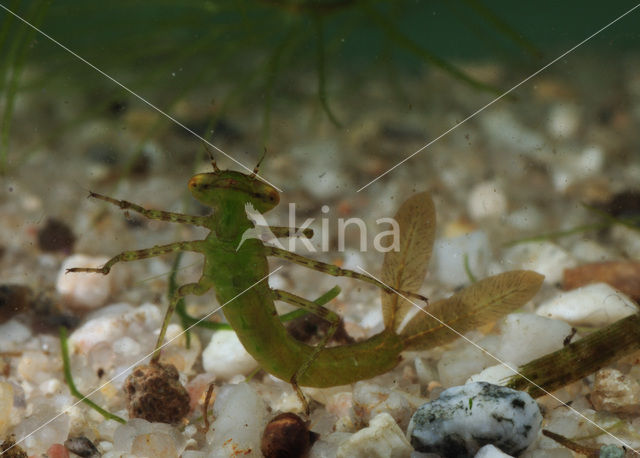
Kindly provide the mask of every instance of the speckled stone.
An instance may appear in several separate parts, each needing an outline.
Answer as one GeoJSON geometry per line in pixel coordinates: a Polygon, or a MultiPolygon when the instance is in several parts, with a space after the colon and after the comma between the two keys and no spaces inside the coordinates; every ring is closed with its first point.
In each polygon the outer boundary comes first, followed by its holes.
{"type": "Polygon", "coordinates": [[[478,382],[450,388],[442,392],[439,398],[420,407],[412,417],[407,434],[415,451],[437,453],[443,456],[454,456],[460,458],[473,457],[482,446],[492,444],[510,455],[517,455],[528,447],[538,436],[542,420],[542,416],[536,402],[526,393],[483,382],[478,382]]]}

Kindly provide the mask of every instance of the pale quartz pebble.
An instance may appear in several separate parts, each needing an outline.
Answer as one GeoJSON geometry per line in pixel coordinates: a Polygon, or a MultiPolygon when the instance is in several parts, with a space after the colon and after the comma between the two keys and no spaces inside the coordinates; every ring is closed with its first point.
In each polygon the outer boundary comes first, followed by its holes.
{"type": "Polygon", "coordinates": [[[29,455],[39,455],[46,452],[51,445],[58,442],[63,438],[67,438],[70,430],[70,419],[68,414],[64,413],[60,414],[61,409],[58,409],[57,406],[48,404],[44,398],[42,398],[35,402],[33,413],[17,425],[14,430],[17,440],[25,439],[21,442],[21,447],[27,451],[29,455]]]}
{"type": "Polygon", "coordinates": [[[127,304],[118,303],[107,306],[88,316],[83,324],[69,336],[69,343],[72,351],[82,354],[88,354],[97,344],[106,343],[111,347],[112,343],[125,336],[132,338],[142,345],[140,349],[144,352],[152,349],[153,343],[149,341],[148,336],[153,334],[160,326],[162,317],[159,309],[155,305],[147,303],[135,308],[127,304]]]}
{"type": "Polygon", "coordinates": [[[411,416],[419,404],[417,405],[412,405],[407,397],[404,393],[367,382],[357,382],[354,387],[353,394],[353,409],[359,422],[366,424],[371,422],[373,418],[382,413],[386,413],[390,415],[399,426],[404,429],[408,426],[411,416]]]}
{"type": "Polygon", "coordinates": [[[466,384],[477,382],[485,382],[497,385],[504,385],[510,377],[516,374],[517,367],[511,365],[512,369],[503,364],[497,364],[489,367],[476,374],[472,375],[465,383],[466,384]]]}
{"type": "Polygon", "coordinates": [[[218,391],[214,405],[214,416],[215,420],[206,436],[208,446],[205,450],[210,458],[225,458],[231,456],[237,456],[261,458],[260,446],[262,434],[267,423],[267,409],[263,401],[252,386],[246,383],[241,383],[236,385],[225,385],[218,391]]]}
{"type": "Polygon", "coordinates": [[[162,362],[173,364],[181,373],[190,373],[194,364],[201,352],[201,343],[197,333],[191,333],[190,338],[190,345],[187,350],[187,341],[186,334],[181,326],[177,324],[170,324],[167,329],[165,342],[170,342],[163,348],[162,355],[162,362]]]}
{"type": "Polygon", "coordinates": [[[501,325],[501,341],[496,356],[503,361],[518,366],[562,348],[564,340],[572,331],[570,325],[562,321],[543,317],[535,314],[523,313],[517,313],[506,316],[501,325]]]}
{"type": "Polygon", "coordinates": [[[418,409],[413,416],[407,432],[411,444],[417,451],[439,453],[460,458],[471,457],[483,446],[490,443],[495,445],[506,453],[517,455],[530,446],[538,437],[542,421],[542,416],[538,405],[527,393],[482,382],[478,382],[447,389],[441,393],[438,399],[425,404],[418,409]]]}
{"type": "MultiPolygon", "coordinates": [[[[569,439],[573,440],[579,437],[583,437],[592,435],[596,436],[602,433],[594,424],[575,414],[575,412],[565,407],[553,408],[546,416],[545,421],[545,429],[561,435],[569,439]]],[[[540,439],[540,448],[558,448],[558,444],[550,438],[543,436],[540,439]]],[[[598,421],[595,417],[595,412],[591,409],[585,409],[580,411],[584,416],[593,421],[598,421]]]]}
{"type": "Polygon", "coordinates": [[[82,272],[74,273],[66,273],[67,269],[74,267],[83,267],[98,268],[103,266],[110,259],[106,257],[92,257],[80,254],[76,254],[64,259],[56,281],[56,288],[59,293],[68,300],[76,307],[90,309],[97,308],[105,304],[112,292],[112,286],[113,277],[106,275],[82,272]]]}
{"type": "Polygon", "coordinates": [[[326,405],[326,411],[334,415],[338,418],[346,417],[346,416],[350,415],[353,406],[354,396],[353,392],[342,392],[334,394],[330,397],[328,402],[326,405]]]}
{"type": "Polygon", "coordinates": [[[354,434],[338,431],[320,437],[313,445],[309,453],[309,458],[336,458],[339,446],[350,438],[354,434]]]}
{"type": "MultiPolygon", "coordinates": [[[[437,367],[440,381],[443,386],[447,387],[460,385],[470,376],[481,371],[487,367],[495,364],[496,360],[483,351],[472,345],[465,343],[451,350],[444,352],[438,363],[437,367]]],[[[480,347],[486,350],[491,354],[495,354],[500,344],[500,337],[491,335],[480,339],[477,343],[480,347]]]]}
{"type": "Polygon", "coordinates": [[[178,458],[178,452],[175,443],[171,437],[165,433],[153,432],[154,433],[143,434],[136,436],[131,447],[131,453],[135,455],[143,457],[166,458],[178,458]]]}
{"type": "Polygon", "coordinates": [[[484,231],[478,230],[461,236],[450,238],[441,238],[436,240],[433,249],[434,261],[433,266],[433,273],[439,280],[447,285],[453,286],[462,285],[468,283],[469,279],[468,275],[465,269],[465,256],[467,259],[470,270],[479,278],[484,276],[491,257],[489,243],[487,235],[484,231]]]}
{"type": "Polygon", "coordinates": [[[474,458],[512,458],[512,455],[509,455],[503,452],[498,448],[491,444],[488,444],[479,449],[474,458]]]}
{"type": "Polygon", "coordinates": [[[487,136],[496,147],[502,148],[506,148],[514,153],[521,153],[528,156],[535,157],[539,157],[543,154],[545,142],[544,137],[538,132],[523,125],[519,122],[511,111],[499,108],[485,112],[483,116],[478,118],[479,122],[487,132],[487,136]]]}
{"type": "Polygon", "coordinates": [[[336,454],[337,458],[402,458],[408,455],[412,452],[412,448],[401,429],[389,413],[380,413],[369,422],[369,426],[355,433],[339,446],[336,454]]]}
{"type": "Polygon", "coordinates": [[[18,364],[17,371],[21,378],[30,382],[38,384],[50,379],[52,374],[61,370],[62,366],[62,361],[56,358],[52,358],[39,351],[27,351],[23,353],[18,364]]]}
{"type": "Polygon", "coordinates": [[[202,363],[205,371],[210,372],[223,379],[228,379],[233,376],[239,374],[246,375],[258,367],[258,363],[255,360],[244,348],[234,331],[230,330],[221,330],[216,332],[212,335],[210,343],[205,348],[202,353],[202,363]]]}
{"type": "Polygon", "coordinates": [[[571,248],[571,254],[582,263],[591,263],[607,261],[612,258],[612,254],[604,247],[600,244],[593,240],[580,239],[573,244],[571,248]]]}
{"type": "Polygon", "coordinates": [[[152,423],[140,418],[134,418],[129,420],[126,424],[118,426],[114,433],[114,452],[152,457],[178,457],[184,448],[186,441],[180,431],[170,425],[162,423],[152,423]]]}
{"type": "Polygon", "coordinates": [[[580,120],[579,111],[575,105],[571,104],[559,104],[552,107],[549,115],[547,128],[551,135],[558,138],[565,138],[572,137],[576,132],[578,128],[580,120]]]}
{"type": "Polygon", "coordinates": [[[478,184],[471,189],[468,199],[467,208],[469,215],[473,220],[479,220],[485,218],[498,217],[506,214],[508,203],[507,198],[499,184],[493,181],[486,181],[478,184]]]}
{"type": "Polygon", "coordinates": [[[604,283],[595,283],[562,293],[539,306],[536,312],[539,315],[565,321],[575,326],[605,326],[632,314],[637,313],[638,308],[634,301],[624,294],[604,283]]]}
{"type": "Polygon", "coordinates": [[[0,325],[0,351],[4,352],[17,351],[21,351],[24,347],[23,343],[27,341],[31,336],[32,334],[29,328],[15,319],[12,319],[0,325]]]}
{"type": "Polygon", "coordinates": [[[54,394],[60,392],[62,385],[59,379],[49,379],[39,384],[39,389],[42,394],[49,395],[54,394]]]}
{"type": "Polygon", "coordinates": [[[574,267],[577,263],[575,259],[566,251],[554,243],[545,241],[543,242],[533,242],[518,244],[506,250],[503,258],[504,262],[505,270],[523,269],[532,270],[545,276],[544,281],[548,284],[554,284],[559,283],[562,279],[564,269],[574,267]]]}
{"type": "Polygon", "coordinates": [[[594,407],[598,411],[606,411],[615,413],[637,415],[640,411],[640,384],[632,378],[625,375],[616,369],[609,368],[605,368],[596,372],[593,390],[590,397],[594,407]]]}
{"type": "Polygon", "coordinates": [[[12,385],[8,382],[0,381],[0,437],[4,437],[11,424],[11,414],[13,409],[14,397],[14,390],[12,385]]]}

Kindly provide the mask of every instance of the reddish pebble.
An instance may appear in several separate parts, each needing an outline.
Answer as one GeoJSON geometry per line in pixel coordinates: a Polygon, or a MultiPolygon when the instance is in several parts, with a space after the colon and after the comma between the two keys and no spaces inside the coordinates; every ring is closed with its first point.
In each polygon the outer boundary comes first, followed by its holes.
{"type": "Polygon", "coordinates": [[[61,444],[52,444],[47,451],[47,456],[50,458],[68,458],[70,457],[69,452],[65,446],[61,444]]]}

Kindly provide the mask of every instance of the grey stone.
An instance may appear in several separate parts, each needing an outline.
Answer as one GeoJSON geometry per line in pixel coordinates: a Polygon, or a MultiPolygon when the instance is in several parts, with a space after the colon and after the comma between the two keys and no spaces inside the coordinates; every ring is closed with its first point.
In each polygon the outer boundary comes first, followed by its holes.
{"type": "Polygon", "coordinates": [[[492,444],[510,455],[516,455],[526,449],[538,436],[542,420],[542,416],[536,402],[526,393],[484,382],[476,382],[444,390],[437,400],[422,405],[414,414],[410,422],[407,434],[415,451],[437,453],[445,457],[473,457],[482,446],[492,444]]]}

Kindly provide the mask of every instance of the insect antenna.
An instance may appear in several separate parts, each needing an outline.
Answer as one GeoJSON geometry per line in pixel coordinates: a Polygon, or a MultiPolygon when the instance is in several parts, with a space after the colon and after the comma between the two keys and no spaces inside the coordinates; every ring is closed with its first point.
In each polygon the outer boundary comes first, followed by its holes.
{"type": "Polygon", "coordinates": [[[205,148],[208,154],[213,168],[215,172],[220,172],[220,170],[214,158],[213,153],[206,143],[202,143],[205,148]]]}
{"type": "Polygon", "coordinates": [[[266,155],[267,150],[265,146],[263,153],[260,158],[258,162],[254,168],[252,173],[250,176],[250,178],[255,178],[255,177],[259,170],[259,168],[266,155]]]}

